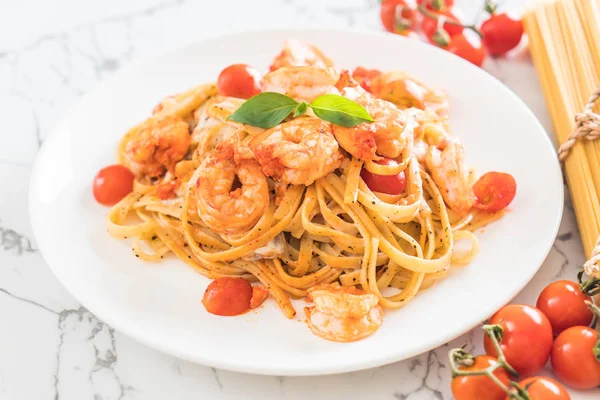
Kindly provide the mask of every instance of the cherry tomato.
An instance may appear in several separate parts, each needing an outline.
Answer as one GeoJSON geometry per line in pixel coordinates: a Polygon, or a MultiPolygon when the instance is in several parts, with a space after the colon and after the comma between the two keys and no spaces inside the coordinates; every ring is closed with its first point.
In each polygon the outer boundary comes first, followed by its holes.
{"type": "Polygon", "coordinates": [[[371,81],[378,76],[381,75],[381,71],[374,69],[368,69],[361,67],[357,67],[352,73],[352,77],[367,91],[371,92],[371,81]]]}
{"type": "Polygon", "coordinates": [[[415,18],[416,14],[414,9],[408,6],[406,0],[382,0],[380,11],[380,16],[383,26],[388,32],[397,33],[402,33],[407,30],[415,27],[416,23],[415,18]],[[397,10],[402,6],[402,10],[400,16],[402,18],[397,18],[397,10]],[[406,26],[402,26],[401,19],[406,20],[406,26]]]}
{"type": "Polygon", "coordinates": [[[119,164],[106,167],[100,170],[94,179],[93,186],[93,195],[98,203],[109,206],[117,203],[127,195],[133,191],[134,175],[129,169],[119,164]]]}
{"type": "MultiPolygon", "coordinates": [[[[459,376],[453,379],[451,385],[452,393],[455,400],[479,400],[483,399],[490,400],[502,400],[506,397],[506,392],[489,378],[482,375],[480,376],[459,376]]],[[[497,360],[492,357],[483,355],[475,357],[474,365],[467,367],[460,367],[460,371],[478,371],[483,370],[493,365],[497,364],[497,360]]],[[[499,368],[494,371],[494,375],[508,387],[510,379],[506,371],[502,368],[499,368]]]]}
{"type": "MultiPolygon", "coordinates": [[[[519,382],[519,386],[527,392],[531,400],[570,400],[570,397],[568,393],[561,384],[550,378],[539,376],[537,377],[530,377],[519,382]]],[[[504,399],[510,400],[507,395],[504,399]]]]}
{"type": "MultiPolygon", "coordinates": [[[[437,19],[429,17],[424,15],[421,24],[421,28],[424,34],[431,40],[437,30],[438,23],[437,19]]],[[[460,23],[459,18],[450,9],[444,9],[439,11],[431,11],[431,13],[436,15],[439,17],[443,16],[446,17],[447,21],[452,21],[456,23],[460,23]]],[[[443,25],[444,30],[452,37],[462,33],[464,29],[463,26],[456,25],[445,22],[443,25]]]]}
{"type": "Polygon", "coordinates": [[[230,277],[222,277],[216,279],[209,284],[204,294],[202,302],[208,312],[216,315],[225,316],[233,316],[241,314],[249,310],[253,291],[252,287],[248,281],[242,278],[230,277]]]}
{"type": "Polygon", "coordinates": [[[493,14],[481,25],[480,30],[483,34],[483,43],[489,54],[493,56],[500,56],[515,48],[520,42],[523,35],[523,24],[521,20],[515,20],[503,13],[501,14],[493,14]]]}
{"type": "Polygon", "coordinates": [[[577,389],[589,389],[600,386],[600,361],[594,355],[594,347],[598,341],[598,333],[593,329],[586,326],[575,326],[567,329],[560,334],[556,339],[552,347],[551,360],[552,366],[558,378],[567,385],[577,389]]]}
{"type": "Polygon", "coordinates": [[[584,326],[589,325],[594,315],[584,302],[591,301],[590,297],[581,292],[578,285],[574,282],[566,280],[559,280],[551,283],[543,289],[538,298],[536,305],[548,318],[550,322],[555,336],[559,334],[566,329],[578,325],[584,326]]]}
{"type": "Polygon", "coordinates": [[[483,49],[480,44],[474,43],[462,34],[457,34],[451,37],[449,45],[442,48],[478,66],[482,66],[485,56],[483,49]]]}
{"type": "MultiPolygon", "coordinates": [[[[404,170],[397,175],[391,175],[387,176],[374,174],[363,168],[360,174],[365,183],[372,191],[384,193],[393,195],[402,193],[404,191],[406,184],[406,180],[404,170]]],[[[375,162],[382,165],[397,165],[396,161],[389,159],[382,159],[375,162]]]]}
{"type": "MultiPolygon", "coordinates": [[[[525,305],[510,304],[504,307],[491,317],[489,323],[501,325],[504,332],[500,345],[508,363],[521,375],[530,375],[539,371],[547,361],[550,354],[553,339],[551,326],[546,316],[537,308],[525,305]]],[[[498,356],[490,338],[486,335],[484,339],[484,347],[487,354],[494,357],[498,356]]]]}
{"type": "Polygon", "coordinates": [[[473,188],[477,200],[475,204],[476,208],[486,211],[498,211],[509,205],[515,197],[517,186],[514,177],[510,174],[498,172],[489,172],[480,177],[473,188]]]}
{"type": "Polygon", "coordinates": [[[245,64],[234,64],[223,69],[219,75],[217,82],[217,87],[219,94],[238,98],[247,99],[261,92],[261,75],[257,70],[245,64]]]}
{"type": "Polygon", "coordinates": [[[261,285],[256,285],[252,287],[252,296],[250,302],[250,307],[253,309],[259,307],[267,298],[269,294],[269,293],[268,289],[261,285]]]}
{"type": "Polygon", "coordinates": [[[176,196],[176,191],[178,188],[180,183],[178,179],[170,182],[168,182],[160,185],[156,188],[158,199],[165,200],[177,197],[176,196]]]}

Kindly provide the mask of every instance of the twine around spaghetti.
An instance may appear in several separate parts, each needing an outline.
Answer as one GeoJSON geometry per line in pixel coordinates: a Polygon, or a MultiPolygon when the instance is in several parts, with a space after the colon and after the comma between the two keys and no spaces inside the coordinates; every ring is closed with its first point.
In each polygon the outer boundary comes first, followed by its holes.
{"type": "MultiPolygon", "coordinates": [[[[589,99],[582,112],[575,115],[575,119],[576,125],[574,131],[564,143],[558,148],[558,157],[561,163],[565,161],[569,154],[571,149],[580,138],[588,140],[593,140],[600,139],[600,115],[593,112],[593,106],[600,98],[600,86],[592,94],[589,99]]],[[[590,258],[583,266],[583,272],[589,276],[589,280],[581,283],[583,291],[592,294],[600,293],[600,236],[596,242],[590,258]]],[[[582,273],[578,276],[581,282],[582,273]]]]}

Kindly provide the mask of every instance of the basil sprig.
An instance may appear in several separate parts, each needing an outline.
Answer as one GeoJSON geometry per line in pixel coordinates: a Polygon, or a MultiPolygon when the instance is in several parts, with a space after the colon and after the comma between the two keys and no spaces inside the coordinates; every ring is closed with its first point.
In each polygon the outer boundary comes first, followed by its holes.
{"type": "Polygon", "coordinates": [[[302,115],[311,107],[316,116],[323,120],[345,127],[353,127],[364,122],[374,122],[364,107],[357,103],[340,95],[330,94],[323,95],[317,98],[310,104],[304,101],[299,103],[286,95],[272,92],[263,92],[249,99],[240,106],[228,119],[237,122],[266,129],[271,128],[279,124],[293,112],[294,117],[302,115]]]}

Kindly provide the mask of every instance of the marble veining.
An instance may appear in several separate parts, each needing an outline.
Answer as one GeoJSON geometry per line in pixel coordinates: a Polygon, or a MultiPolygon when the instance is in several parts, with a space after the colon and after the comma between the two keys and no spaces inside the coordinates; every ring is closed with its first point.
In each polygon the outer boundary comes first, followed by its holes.
{"type": "MultiPolygon", "coordinates": [[[[38,400],[257,399],[350,399],[451,400],[447,354],[448,348],[464,345],[470,351],[481,351],[482,331],[476,329],[435,350],[406,361],[359,372],[321,377],[287,377],[246,375],[197,365],[154,351],[115,331],[75,301],[61,286],[48,269],[33,239],[27,212],[28,181],[32,164],[43,141],[71,105],[100,81],[137,57],[156,53],[183,42],[228,31],[265,27],[330,26],[380,30],[377,0],[265,0],[216,2],[203,0],[92,1],[66,0],[25,0],[18,2],[4,2],[0,7],[0,121],[3,128],[0,135],[0,314],[3,318],[0,333],[0,400],[38,400]]],[[[567,195],[564,216],[557,239],[543,267],[515,301],[532,303],[543,286],[552,279],[572,278],[583,261],[581,244],[571,204],[567,195]]],[[[488,60],[485,67],[519,95],[536,114],[547,129],[551,127],[531,62],[525,50],[507,61],[488,60]]],[[[471,20],[477,18],[482,0],[465,0],[457,2],[471,20]]],[[[519,11],[522,7],[522,0],[508,0],[505,7],[519,11]]],[[[597,393],[572,393],[573,400],[592,399],[597,393]]]]}

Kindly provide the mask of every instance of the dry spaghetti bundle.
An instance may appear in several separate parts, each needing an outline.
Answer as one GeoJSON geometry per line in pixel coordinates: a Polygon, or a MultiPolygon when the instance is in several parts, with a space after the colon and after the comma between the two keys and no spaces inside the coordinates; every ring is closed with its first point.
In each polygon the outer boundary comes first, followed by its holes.
{"type": "MultiPolygon", "coordinates": [[[[591,122],[582,111],[590,96],[600,86],[600,0],[543,0],[538,2],[526,14],[524,18],[525,27],[529,37],[531,53],[537,70],[559,143],[566,143],[574,130],[585,131],[591,122]]],[[[565,170],[581,234],[586,257],[590,257],[600,233],[600,140],[580,140],[573,143],[569,157],[564,157],[565,170]]],[[[600,107],[596,105],[589,113],[600,111],[600,107]]]]}

